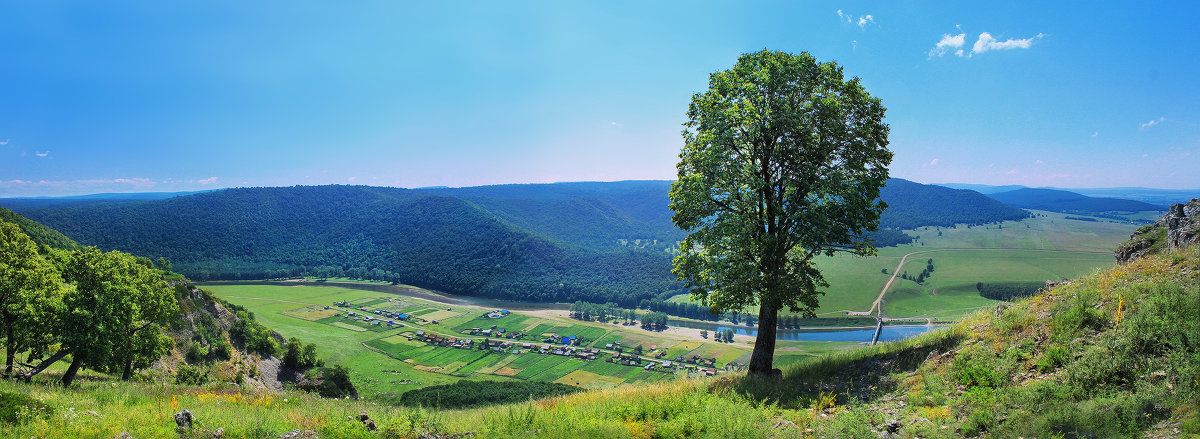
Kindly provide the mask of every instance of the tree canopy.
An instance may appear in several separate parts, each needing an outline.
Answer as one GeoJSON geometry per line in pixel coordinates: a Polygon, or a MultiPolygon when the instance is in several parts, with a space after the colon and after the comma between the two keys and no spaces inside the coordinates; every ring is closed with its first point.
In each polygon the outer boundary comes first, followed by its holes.
{"type": "Polygon", "coordinates": [[[692,294],[717,312],[737,311],[753,305],[760,306],[758,338],[751,358],[750,372],[771,374],[778,312],[782,307],[811,316],[818,307],[819,288],[828,285],[814,264],[814,257],[842,252],[866,256],[875,252],[866,233],[875,230],[886,204],[878,199],[893,154],[887,149],[889,128],[883,121],[885,107],[865,91],[856,77],[845,81],[841,68],[834,62],[821,63],[808,53],[792,54],[765,50],[742,55],[732,69],[711,74],[708,90],[691,97],[677,179],[670,192],[673,223],[689,233],[674,261],[674,274],[686,281],[692,294]]]}
{"type": "Polygon", "coordinates": [[[36,244],[15,224],[0,220],[0,322],[5,348],[4,376],[12,376],[16,353],[39,346],[47,341],[41,334],[41,329],[52,325],[53,317],[61,306],[61,298],[66,290],[58,270],[38,253],[36,244]]]}

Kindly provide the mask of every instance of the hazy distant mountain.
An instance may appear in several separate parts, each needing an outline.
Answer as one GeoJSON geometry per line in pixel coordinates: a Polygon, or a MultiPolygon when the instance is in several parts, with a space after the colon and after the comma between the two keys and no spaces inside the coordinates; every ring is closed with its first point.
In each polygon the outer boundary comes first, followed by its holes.
{"type": "Polygon", "coordinates": [[[20,211],[30,209],[48,207],[65,204],[77,204],[83,202],[103,202],[124,201],[155,200],[171,198],[201,193],[210,191],[186,191],[184,192],[153,192],[131,193],[104,193],[56,197],[30,197],[0,198],[0,206],[15,211],[20,211]]]}
{"type": "MultiPolygon", "coordinates": [[[[175,270],[198,280],[268,278],[300,275],[361,277],[407,283],[454,293],[539,301],[611,301],[630,304],[644,298],[675,294],[683,289],[670,272],[671,252],[685,234],[672,225],[667,181],[624,181],[412,189],[360,186],[313,186],[231,189],[153,200],[75,200],[23,211],[23,215],[56,229],[83,244],[172,260],[175,270]]],[[[899,230],[928,225],[979,224],[1027,217],[1027,213],[973,192],[891,179],[881,193],[889,208],[881,218],[880,246],[909,241],[899,230]]]]}
{"type": "MultiPolygon", "coordinates": [[[[1139,201],[1157,206],[1164,207],[1174,203],[1184,203],[1194,198],[1200,198],[1200,189],[1189,189],[1185,190],[1173,189],[1160,189],[1136,187],[1098,188],[1068,188],[1044,187],[1039,189],[1061,190],[1092,197],[1121,199],[1139,201]]],[[[973,190],[985,194],[993,194],[1027,188],[1026,186],[1014,185],[993,186],[993,185],[953,183],[944,183],[936,185],[953,188],[973,190]]]]}
{"type": "Polygon", "coordinates": [[[990,194],[988,196],[1011,206],[1022,208],[1075,213],[1133,212],[1165,210],[1164,206],[1158,206],[1139,201],[1111,198],[1096,198],[1065,190],[1024,188],[1012,191],[990,194]]]}
{"type": "Polygon", "coordinates": [[[1194,198],[1200,198],[1200,189],[1181,190],[1169,189],[1157,189],[1133,187],[1123,188],[1100,188],[1070,189],[1070,191],[1093,197],[1115,198],[1139,201],[1158,206],[1165,207],[1175,203],[1185,203],[1194,198]]]}
{"type": "Polygon", "coordinates": [[[1026,186],[1016,185],[1004,185],[998,186],[979,184],[949,183],[940,183],[934,185],[955,189],[962,189],[975,191],[985,195],[990,194],[1009,191],[1026,188],[1026,186]]]}

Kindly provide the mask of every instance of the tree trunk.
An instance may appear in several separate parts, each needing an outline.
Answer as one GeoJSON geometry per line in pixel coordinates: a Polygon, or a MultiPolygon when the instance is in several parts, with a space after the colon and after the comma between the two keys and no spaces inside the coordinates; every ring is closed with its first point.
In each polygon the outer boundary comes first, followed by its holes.
{"type": "Polygon", "coordinates": [[[70,353],[73,350],[64,348],[60,350],[50,357],[44,360],[32,369],[19,377],[23,381],[27,383],[32,380],[31,378],[47,368],[54,363],[60,360],[70,353]]]}
{"type": "Polygon", "coordinates": [[[777,322],[779,307],[765,304],[760,305],[758,331],[757,336],[749,365],[749,374],[770,375],[774,374],[773,359],[776,344],[777,322]]]}
{"type": "Polygon", "coordinates": [[[13,375],[16,351],[16,340],[14,332],[15,332],[11,321],[6,321],[6,351],[4,377],[9,377],[13,375]]]}
{"type": "Polygon", "coordinates": [[[62,377],[62,384],[64,388],[70,386],[82,364],[83,360],[83,355],[75,355],[70,365],[62,377]]]}
{"type": "Polygon", "coordinates": [[[132,355],[125,363],[122,375],[122,381],[128,381],[131,379],[133,358],[132,359],[132,355]]]}

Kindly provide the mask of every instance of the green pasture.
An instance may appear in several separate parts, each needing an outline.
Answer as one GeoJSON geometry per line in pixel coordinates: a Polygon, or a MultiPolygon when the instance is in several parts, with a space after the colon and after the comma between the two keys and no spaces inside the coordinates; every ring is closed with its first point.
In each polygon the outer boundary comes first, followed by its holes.
{"type": "MultiPolygon", "coordinates": [[[[1112,250],[1136,229],[1135,225],[1105,220],[1092,222],[1066,219],[1066,214],[1033,210],[1034,218],[980,226],[924,227],[906,232],[919,238],[913,243],[894,247],[879,248],[877,257],[859,257],[841,254],[817,259],[817,265],[830,285],[820,299],[819,315],[836,315],[848,310],[864,311],[868,309],[905,254],[917,252],[906,260],[904,268],[914,277],[920,272],[929,258],[935,259],[935,274],[922,285],[898,278],[885,298],[884,314],[890,317],[916,316],[954,319],[995,302],[978,296],[974,289],[975,282],[1039,281],[1078,277],[1113,264],[1112,250]],[[1048,253],[1043,250],[1068,251],[1072,253],[1048,253]]],[[[685,302],[691,300],[687,295],[678,295],[671,300],[685,302]]],[[[745,311],[757,314],[757,307],[745,311]]]]}

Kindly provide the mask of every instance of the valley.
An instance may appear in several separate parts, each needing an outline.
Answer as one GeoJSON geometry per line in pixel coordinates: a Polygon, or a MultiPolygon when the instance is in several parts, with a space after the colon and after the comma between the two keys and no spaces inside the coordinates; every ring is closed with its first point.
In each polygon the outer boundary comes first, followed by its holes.
{"type": "MultiPolygon", "coordinates": [[[[587,388],[611,388],[627,383],[649,383],[673,379],[678,375],[707,375],[734,369],[749,357],[751,337],[737,336],[733,343],[720,343],[700,337],[699,330],[673,328],[663,331],[646,331],[635,324],[587,322],[569,317],[566,309],[521,307],[495,319],[485,316],[498,308],[472,304],[413,287],[388,290],[395,294],[381,294],[375,284],[334,286],[284,285],[278,282],[268,285],[220,283],[205,284],[201,287],[222,299],[253,311],[259,320],[281,334],[315,344],[322,359],[350,367],[354,382],[362,397],[387,400],[413,389],[465,380],[524,380],[554,382],[587,388]],[[437,341],[422,341],[428,336],[452,340],[458,347],[443,346],[437,341]],[[563,337],[578,339],[568,346],[561,341],[563,337]],[[484,341],[498,343],[484,349],[484,341]],[[509,336],[496,336],[500,329],[509,336]],[[580,359],[590,353],[593,359],[580,359]]],[[[781,341],[777,360],[781,365],[858,345],[851,342],[781,341]]]]}
{"type": "MultiPolygon", "coordinates": [[[[672,317],[668,330],[649,331],[632,322],[586,322],[569,316],[569,304],[527,302],[448,294],[408,285],[341,278],[211,282],[200,286],[217,297],[253,311],[264,324],[282,334],[316,344],[321,356],[350,368],[362,396],[386,401],[414,389],[466,380],[531,381],[553,382],[588,388],[609,388],[628,383],[651,383],[712,369],[718,375],[747,362],[756,331],[727,321],[705,322],[672,317]],[[720,343],[701,335],[701,328],[714,335],[718,331],[733,327],[735,335],[732,343],[720,343]],[[711,367],[677,361],[696,358],[715,360],[711,367]],[[495,320],[482,316],[501,308],[512,312],[495,320]],[[520,336],[505,338],[481,332],[500,329],[520,336]],[[562,336],[579,338],[573,347],[563,349],[562,336]],[[405,321],[374,312],[410,315],[405,321]],[[481,348],[485,341],[506,344],[481,348]],[[663,368],[663,360],[674,362],[670,368],[663,368]],[[595,359],[579,359],[591,352],[595,359]],[[640,345],[641,355],[631,354],[640,345]]],[[[820,265],[830,284],[818,315],[824,320],[861,314],[882,314],[891,324],[950,323],[977,310],[995,306],[999,301],[982,297],[976,284],[1000,282],[1041,282],[1079,277],[1112,264],[1112,249],[1136,227],[1109,220],[1079,221],[1055,212],[1033,211],[1028,219],[975,226],[925,227],[905,231],[917,238],[912,244],[881,248],[875,258],[839,257],[821,259],[820,265]],[[898,273],[920,273],[932,258],[935,271],[920,282],[898,273]]],[[[861,345],[873,335],[873,325],[844,328],[848,333],[780,331],[775,363],[783,365],[861,345]],[[808,338],[854,341],[815,341],[808,338]]],[[[883,340],[893,340],[923,333],[925,326],[886,326],[883,340]]],[[[678,295],[672,301],[689,302],[687,295],[678,295]]],[[[837,330],[817,321],[824,331],[837,330]]]]}

